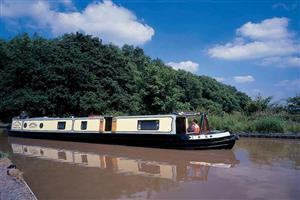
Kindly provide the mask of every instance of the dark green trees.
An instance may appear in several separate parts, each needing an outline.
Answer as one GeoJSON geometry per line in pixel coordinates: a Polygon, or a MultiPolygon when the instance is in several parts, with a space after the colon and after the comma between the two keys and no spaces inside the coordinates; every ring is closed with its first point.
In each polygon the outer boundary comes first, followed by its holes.
{"type": "Polygon", "coordinates": [[[288,98],[287,103],[287,105],[288,103],[287,108],[290,113],[300,113],[300,94],[298,94],[294,97],[288,98]]]}
{"type": "Polygon", "coordinates": [[[246,107],[246,111],[249,113],[253,113],[258,112],[265,111],[268,107],[272,98],[273,97],[267,97],[265,98],[260,95],[258,95],[255,100],[249,103],[246,107]]]}
{"type": "Polygon", "coordinates": [[[116,113],[133,114],[148,114],[169,113],[180,110],[208,110],[212,112],[220,112],[243,111],[251,100],[248,96],[232,87],[220,83],[208,77],[198,76],[181,70],[177,71],[167,66],[158,59],[154,60],[145,55],[142,49],[124,45],[121,49],[111,44],[105,45],[97,38],[77,33],[75,34],[68,34],[55,39],[45,39],[35,35],[31,37],[26,34],[18,36],[10,40],[0,40],[0,120],[8,120],[12,117],[17,115],[23,110],[32,116],[51,116],[80,115],[116,113]]]}

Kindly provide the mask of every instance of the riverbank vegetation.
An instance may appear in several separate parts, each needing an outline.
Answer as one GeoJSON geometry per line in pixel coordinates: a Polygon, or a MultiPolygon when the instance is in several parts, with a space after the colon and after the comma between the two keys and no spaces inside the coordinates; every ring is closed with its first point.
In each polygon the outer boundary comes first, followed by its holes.
{"type": "Polygon", "coordinates": [[[296,108],[300,108],[300,95],[292,98],[288,98],[285,104],[270,104],[271,98],[263,98],[259,96],[247,105],[247,109],[243,112],[222,113],[221,115],[217,113],[211,113],[210,118],[211,126],[215,129],[223,130],[225,129],[229,130],[233,132],[246,132],[251,133],[255,132],[262,133],[300,133],[300,115],[296,108]]]}
{"type": "Polygon", "coordinates": [[[8,157],[8,153],[7,153],[0,151],[0,159],[8,157]]]}
{"type": "Polygon", "coordinates": [[[249,133],[300,133],[300,125],[299,121],[291,120],[287,113],[281,113],[273,115],[267,112],[263,112],[261,113],[257,113],[249,116],[241,113],[233,113],[229,114],[225,113],[224,115],[210,115],[209,119],[212,128],[219,130],[229,130],[233,132],[244,133],[242,132],[249,133]]]}
{"type": "Polygon", "coordinates": [[[3,135],[4,135],[4,129],[0,128],[0,136],[3,135]]]}
{"type": "MultiPolygon", "coordinates": [[[[299,119],[287,106],[270,106],[270,98],[260,98],[253,100],[244,93],[231,86],[226,85],[206,76],[200,76],[181,70],[175,70],[168,66],[158,59],[153,59],[145,55],[141,48],[125,45],[120,48],[112,44],[104,44],[97,38],[77,32],[76,34],[66,34],[61,37],[50,39],[46,39],[36,35],[31,37],[27,34],[20,35],[8,40],[0,40],[0,120],[7,122],[14,116],[25,110],[30,116],[84,116],[92,114],[156,114],[171,113],[177,111],[204,111],[210,114],[211,124],[213,128],[237,131],[281,132],[300,132],[299,119]]],[[[299,97],[295,97],[298,102],[299,97]]]]}

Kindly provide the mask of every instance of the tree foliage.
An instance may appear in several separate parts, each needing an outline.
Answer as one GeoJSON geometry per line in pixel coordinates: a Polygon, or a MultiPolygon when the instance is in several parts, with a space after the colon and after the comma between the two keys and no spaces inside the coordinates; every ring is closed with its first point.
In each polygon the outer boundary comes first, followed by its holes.
{"type": "Polygon", "coordinates": [[[133,114],[148,114],[169,113],[180,110],[192,111],[201,110],[207,110],[213,112],[221,112],[244,111],[251,101],[247,95],[230,86],[222,84],[211,78],[204,76],[198,76],[182,70],[177,71],[167,66],[160,59],[152,59],[144,54],[141,48],[125,45],[121,48],[110,44],[104,44],[97,38],[77,32],[76,34],[66,34],[61,37],[53,39],[46,39],[35,35],[31,37],[27,34],[20,35],[10,40],[0,40],[0,120],[7,120],[25,110],[30,116],[60,116],[73,115],[82,116],[92,114],[120,113],[133,114]]]}
{"type": "Polygon", "coordinates": [[[300,113],[300,94],[299,94],[294,97],[292,97],[288,98],[287,103],[287,108],[290,113],[300,113]]]}
{"type": "Polygon", "coordinates": [[[265,98],[260,95],[258,95],[255,100],[249,103],[246,107],[246,111],[248,111],[250,113],[265,111],[268,107],[272,99],[272,97],[267,97],[265,98]]]}

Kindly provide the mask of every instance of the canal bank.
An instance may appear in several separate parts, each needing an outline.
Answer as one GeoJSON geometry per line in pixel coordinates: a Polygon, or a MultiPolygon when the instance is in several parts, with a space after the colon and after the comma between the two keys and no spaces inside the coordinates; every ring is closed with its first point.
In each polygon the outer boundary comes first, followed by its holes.
{"type": "Polygon", "coordinates": [[[20,170],[16,169],[15,165],[2,153],[0,151],[0,199],[21,200],[35,200],[37,199],[23,178],[22,173],[20,170]]]}
{"type": "Polygon", "coordinates": [[[240,137],[244,137],[261,138],[271,138],[288,139],[300,139],[300,134],[296,133],[235,133],[240,137]]]}
{"type": "Polygon", "coordinates": [[[4,135],[6,131],[6,129],[2,128],[0,128],[0,136],[4,135]]]}

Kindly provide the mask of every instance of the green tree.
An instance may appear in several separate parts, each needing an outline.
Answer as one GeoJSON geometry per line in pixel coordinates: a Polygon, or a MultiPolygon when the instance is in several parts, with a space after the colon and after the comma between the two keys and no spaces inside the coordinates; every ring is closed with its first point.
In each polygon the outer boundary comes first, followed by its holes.
{"type": "MultiPolygon", "coordinates": [[[[99,38],[79,33],[67,34],[53,39],[46,39],[37,35],[31,36],[27,34],[19,35],[9,40],[0,40],[0,120],[9,121],[11,117],[19,115],[21,111],[25,111],[32,116],[62,116],[75,115],[84,116],[94,113],[103,114],[108,113],[147,114],[170,113],[176,111],[195,111],[201,109],[214,113],[251,110],[252,100],[245,94],[238,91],[233,87],[220,83],[213,79],[206,76],[200,76],[181,70],[175,70],[167,66],[160,59],[152,59],[144,54],[142,48],[125,45],[121,48],[111,44],[103,44],[99,38]]],[[[263,105],[258,109],[264,109],[263,105]]]]}
{"type": "Polygon", "coordinates": [[[300,94],[298,94],[294,97],[292,97],[288,98],[287,103],[287,107],[289,112],[292,113],[299,113],[300,109],[300,94]]]}
{"type": "Polygon", "coordinates": [[[246,106],[246,110],[250,113],[252,113],[266,110],[267,109],[269,104],[272,99],[272,97],[267,97],[265,98],[260,95],[258,95],[255,100],[251,102],[246,106]]]}

